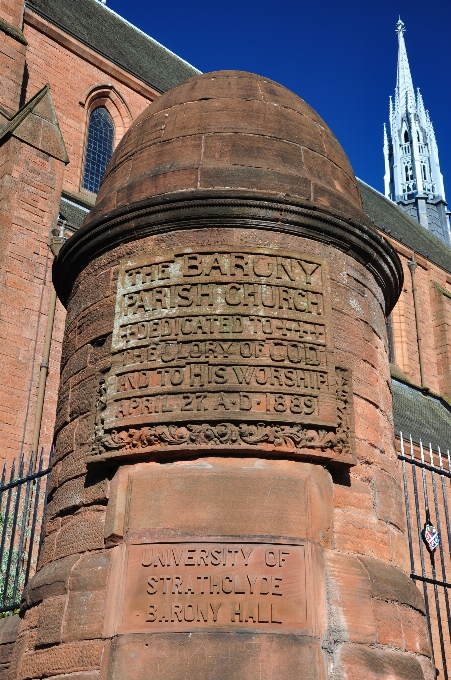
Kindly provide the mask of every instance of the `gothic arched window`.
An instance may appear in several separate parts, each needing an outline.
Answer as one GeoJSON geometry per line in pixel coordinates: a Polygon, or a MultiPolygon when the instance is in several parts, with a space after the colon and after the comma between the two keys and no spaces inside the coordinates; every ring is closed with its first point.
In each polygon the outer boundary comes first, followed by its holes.
{"type": "Polygon", "coordinates": [[[90,115],[89,122],[87,147],[86,152],[83,188],[88,190],[94,193],[98,193],[99,187],[104,173],[113,151],[114,129],[112,118],[105,107],[101,106],[94,109],[90,115]]]}
{"type": "Polygon", "coordinates": [[[407,143],[409,142],[409,135],[407,129],[404,133],[404,142],[407,143]]]}

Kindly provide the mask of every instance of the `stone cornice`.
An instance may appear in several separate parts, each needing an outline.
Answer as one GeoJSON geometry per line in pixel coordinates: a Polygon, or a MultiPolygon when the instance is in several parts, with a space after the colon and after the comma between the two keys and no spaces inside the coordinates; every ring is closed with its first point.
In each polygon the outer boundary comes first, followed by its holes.
{"type": "Polygon", "coordinates": [[[287,233],[326,243],[351,255],[371,272],[384,294],[387,315],[391,311],[399,296],[403,283],[403,273],[401,263],[395,250],[370,224],[362,212],[362,219],[339,215],[305,201],[284,197],[272,196],[262,191],[226,190],[192,190],[149,198],[91,220],[74,234],[63,246],[53,268],[53,280],[60,300],[66,305],[76,278],[91,261],[121,244],[156,234],[185,229],[224,228],[257,229],[287,233]]]}
{"type": "Polygon", "coordinates": [[[0,17],[0,31],[11,37],[23,45],[27,46],[28,43],[24,35],[21,30],[15,27],[4,20],[0,17]]]}

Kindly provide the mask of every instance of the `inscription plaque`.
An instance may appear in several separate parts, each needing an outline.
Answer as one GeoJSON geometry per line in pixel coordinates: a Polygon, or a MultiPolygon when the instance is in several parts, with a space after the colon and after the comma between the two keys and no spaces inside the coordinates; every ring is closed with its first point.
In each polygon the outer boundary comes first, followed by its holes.
{"type": "Polygon", "coordinates": [[[306,574],[305,545],[282,545],[276,544],[191,542],[187,543],[129,544],[122,617],[118,633],[178,631],[183,632],[200,629],[217,629],[308,633],[313,623],[309,619],[306,574]]]}
{"type": "Polygon", "coordinates": [[[269,450],[283,449],[296,455],[314,455],[353,463],[350,380],[349,372],[334,365],[332,353],[332,331],[326,262],[296,252],[262,249],[202,248],[193,253],[191,249],[170,251],[126,261],[120,265],[112,347],[112,370],[99,382],[94,453],[110,457],[149,450],[162,451],[202,446],[229,447],[263,447],[269,450]]]}

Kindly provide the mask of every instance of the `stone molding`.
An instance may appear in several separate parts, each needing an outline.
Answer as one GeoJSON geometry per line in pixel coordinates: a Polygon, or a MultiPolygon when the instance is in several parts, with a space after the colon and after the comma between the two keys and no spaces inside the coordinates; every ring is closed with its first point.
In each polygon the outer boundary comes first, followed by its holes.
{"type": "Polygon", "coordinates": [[[352,217],[339,216],[337,212],[318,207],[308,201],[269,195],[267,193],[225,189],[221,190],[191,190],[150,198],[111,212],[87,223],[65,243],[53,267],[53,281],[61,302],[67,305],[75,279],[90,262],[104,253],[124,243],[154,235],[182,229],[227,228],[258,229],[288,233],[328,244],[351,255],[371,272],[384,294],[387,315],[391,312],[401,292],[403,283],[403,272],[400,260],[394,249],[370,224],[352,217]]]}
{"type": "Polygon", "coordinates": [[[0,17],[0,31],[9,36],[23,45],[27,46],[28,43],[22,31],[7,22],[0,17]]]}
{"type": "Polygon", "coordinates": [[[59,125],[50,90],[50,85],[46,84],[8,121],[0,127],[0,145],[7,136],[12,135],[33,147],[61,161],[65,164],[69,163],[69,159],[59,125]]]}

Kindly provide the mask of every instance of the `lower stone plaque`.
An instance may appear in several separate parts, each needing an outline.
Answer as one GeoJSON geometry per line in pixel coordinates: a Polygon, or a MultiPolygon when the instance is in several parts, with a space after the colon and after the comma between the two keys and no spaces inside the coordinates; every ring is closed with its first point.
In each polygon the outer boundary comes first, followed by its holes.
{"type": "Polygon", "coordinates": [[[185,543],[132,544],[128,548],[123,610],[118,633],[144,632],[184,632],[202,629],[243,630],[308,633],[306,566],[305,545],[278,544],[189,542],[185,543]]]}

